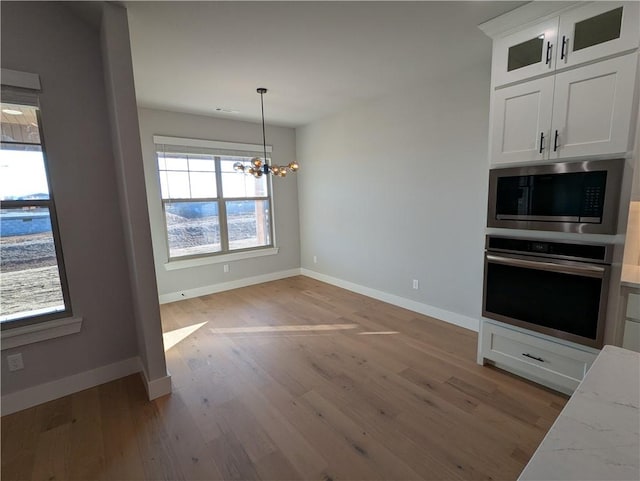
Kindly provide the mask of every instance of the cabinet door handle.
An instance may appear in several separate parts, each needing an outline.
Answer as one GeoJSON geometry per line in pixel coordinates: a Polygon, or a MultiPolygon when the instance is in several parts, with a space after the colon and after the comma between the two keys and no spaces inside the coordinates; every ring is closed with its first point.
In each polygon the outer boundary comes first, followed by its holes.
{"type": "Polygon", "coordinates": [[[540,362],[546,362],[542,358],[531,355],[527,353],[522,353],[523,356],[527,357],[540,362]]]}
{"type": "Polygon", "coordinates": [[[539,153],[542,154],[544,149],[544,134],[545,133],[541,132],[540,137],[540,142],[539,153]]]}
{"type": "Polygon", "coordinates": [[[568,42],[568,40],[564,34],[562,38],[561,53],[561,60],[566,58],[565,49],[566,46],[568,42]]]}
{"type": "Polygon", "coordinates": [[[559,146],[558,142],[559,136],[559,131],[557,130],[555,130],[554,143],[554,149],[553,147],[554,152],[557,151],[557,150],[559,146]]]}
{"type": "Polygon", "coordinates": [[[547,44],[546,55],[546,60],[545,64],[550,64],[551,60],[551,50],[552,46],[550,42],[548,40],[547,44]]]}

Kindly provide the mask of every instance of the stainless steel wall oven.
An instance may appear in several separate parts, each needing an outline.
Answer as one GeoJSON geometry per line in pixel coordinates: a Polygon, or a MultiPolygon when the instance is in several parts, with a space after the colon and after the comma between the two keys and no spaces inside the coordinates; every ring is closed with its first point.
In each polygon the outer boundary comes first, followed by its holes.
{"type": "Polygon", "coordinates": [[[550,165],[492,169],[490,173],[489,186],[488,226],[517,229],[530,229],[569,232],[611,234],[616,234],[620,192],[624,163],[623,159],[559,163],[550,165]]]}
{"type": "Polygon", "coordinates": [[[510,324],[596,348],[602,348],[612,252],[612,246],[607,244],[540,240],[524,238],[513,238],[488,235],[486,241],[483,298],[483,316],[510,324]]]}

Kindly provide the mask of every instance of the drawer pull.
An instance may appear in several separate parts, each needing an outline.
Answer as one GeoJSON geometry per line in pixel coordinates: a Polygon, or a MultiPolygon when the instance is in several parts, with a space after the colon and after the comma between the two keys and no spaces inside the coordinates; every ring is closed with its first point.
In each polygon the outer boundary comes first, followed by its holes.
{"type": "Polygon", "coordinates": [[[533,359],[540,362],[546,362],[542,358],[531,355],[527,353],[522,353],[523,356],[533,359]]]}

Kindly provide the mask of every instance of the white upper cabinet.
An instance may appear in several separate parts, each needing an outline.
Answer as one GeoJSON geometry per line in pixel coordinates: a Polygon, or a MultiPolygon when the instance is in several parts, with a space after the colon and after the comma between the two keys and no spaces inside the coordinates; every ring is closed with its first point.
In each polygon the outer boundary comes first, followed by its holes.
{"type": "Polygon", "coordinates": [[[554,76],[546,77],[498,90],[494,93],[493,108],[493,124],[491,144],[492,156],[492,163],[506,163],[548,159],[551,145],[550,130],[552,115],[554,84],[554,76]]]}
{"type": "Polygon", "coordinates": [[[493,54],[492,79],[494,88],[547,74],[599,59],[633,50],[640,45],[640,2],[589,2],[564,11],[560,14],[541,22],[529,25],[494,40],[493,54]]]}
{"type": "Polygon", "coordinates": [[[593,2],[565,12],[560,17],[556,65],[558,69],[576,65],[637,48],[640,41],[639,29],[640,2],[593,2]]]}
{"type": "Polygon", "coordinates": [[[633,147],[635,117],[638,111],[638,48],[640,44],[640,1],[552,2],[535,1],[482,24],[480,28],[493,38],[490,155],[491,164],[505,164],[576,159],[592,157],[609,158],[627,156],[633,147]]]}
{"type": "Polygon", "coordinates": [[[555,84],[553,106],[553,115],[550,140],[550,159],[557,159],[606,154],[624,154],[632,148],[630,146],[635,77],[637,60],[637,54],[633,53],[560,73],[555,76],[555,84]]]}
{"type": "Polygon", "coordinates": [[[556,56],[555,54],[558,28],[558,17],[552,19],[524,29],[495,41],[493,49],[493,58],[492,74],[496,86],[513,82],[551,72],[555,69],[556,56]]]}
{"type": "Polygon", "coordinates": [[[493,116],[491,142],[491,162],[495,164],[575,158],[590,156],[613,156],[624,155],[633,147],[629,144],[633,138],[632,123],[635,78],[638,54],[632,53],[618,57],[495,90],[492,108],[493,116]]]}

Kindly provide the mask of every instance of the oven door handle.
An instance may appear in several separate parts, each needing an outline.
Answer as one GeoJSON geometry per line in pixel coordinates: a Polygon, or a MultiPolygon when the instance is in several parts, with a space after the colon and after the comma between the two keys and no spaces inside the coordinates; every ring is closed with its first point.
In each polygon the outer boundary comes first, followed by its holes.
{"type": "Polygon", "coordinates": [[[536,261],[492,255],[487,253],[486,258],[488,262],[511,266],[520,267],[553,272],[597,278],[603,278],[605,273],[605,267],[593,265],[576,266],[542,261],[536,261]]]}

